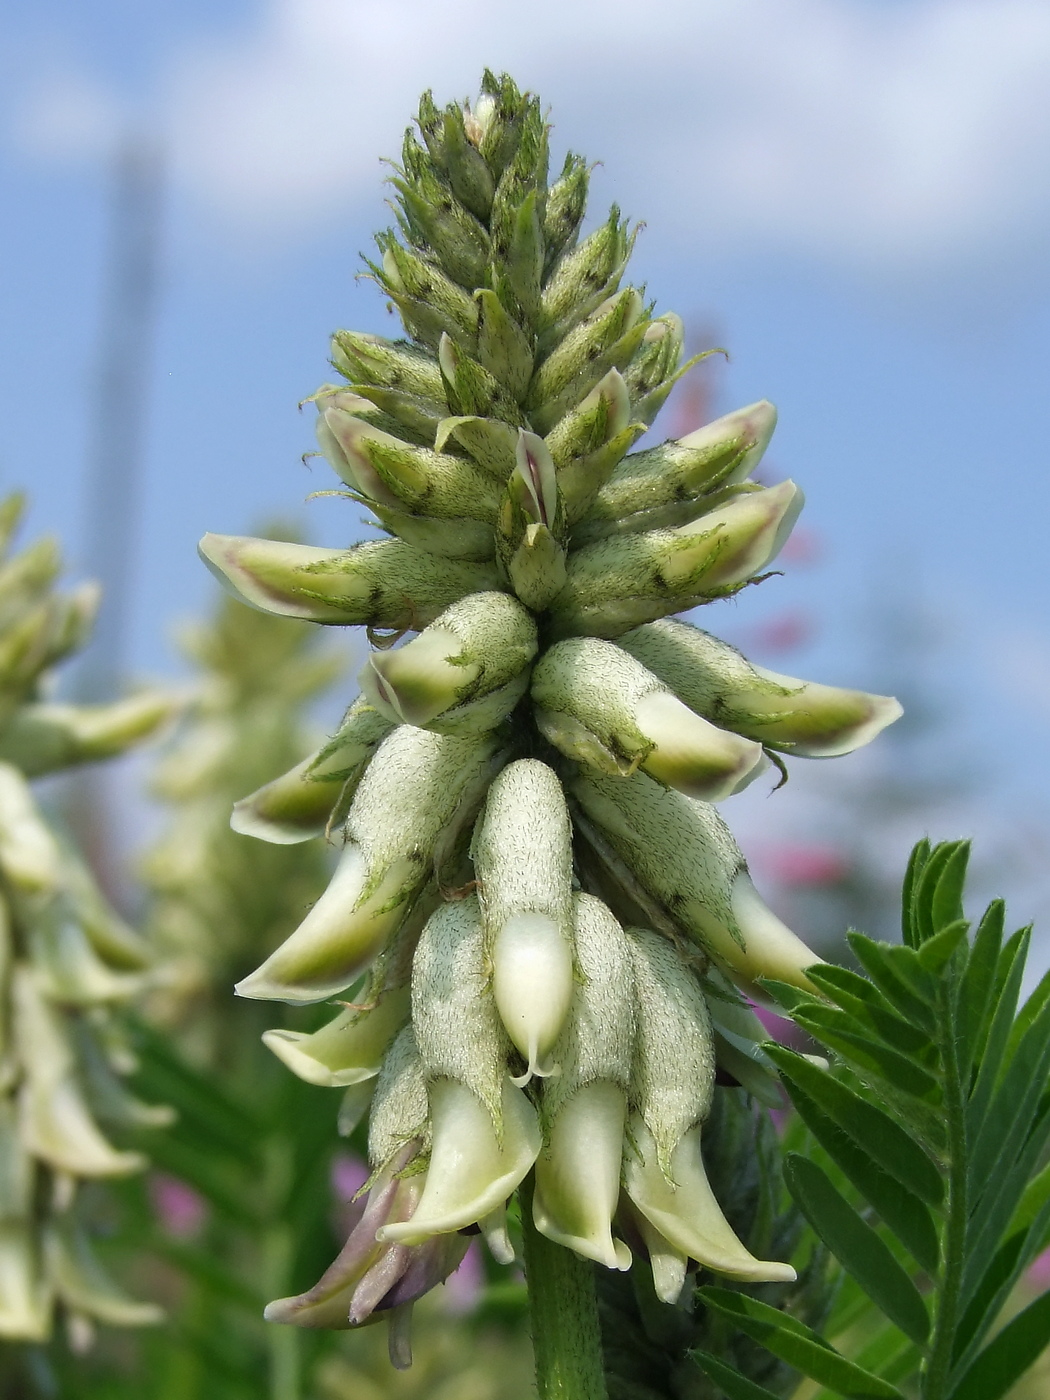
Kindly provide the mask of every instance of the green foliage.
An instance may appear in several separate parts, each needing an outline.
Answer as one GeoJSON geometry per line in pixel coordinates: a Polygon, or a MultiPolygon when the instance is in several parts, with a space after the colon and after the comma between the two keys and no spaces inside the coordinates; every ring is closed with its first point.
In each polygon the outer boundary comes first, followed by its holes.
{"type": "MultiPolygon", "coordinates": [[[[1032,1262],[1050,1244],[1050,1086],[1050,973],[1018,1008],[1030,930],[1004,938],[1004,906],[993,902],[970,938],[962,907],[968,844],[922,842],[913,851],[904,885],[901,946],[892,946],[852,933],[849,940],[868,978],[832,966],[810,969],[814,993],[767,983],[796,1021],[836,1054],[830,1070],[783,1046],[766,1047],[816,1150],[788,1154],[784,1178],[797,1205],[844,1272],[855,1319],[873,1306],[885,1321],[859,1357],[847,1357],[785,1313],[720,1290],[703,1290],[707,1305],[734,1317],[740,1329],[836,1396],[900,1396],[903,1388],[925,1400],[994,1400],[1006,1394],[1050,1342],[1050,1294],[1037,1298],[996,1333],[1004,1307],[1032,1262]]],[[[710,1353],[695,1358],[731,1400],[759,1395],[710,1353]]],[[[846,1312],[840,1309],[839,1332],[846,1332],[846,1312]]]]}

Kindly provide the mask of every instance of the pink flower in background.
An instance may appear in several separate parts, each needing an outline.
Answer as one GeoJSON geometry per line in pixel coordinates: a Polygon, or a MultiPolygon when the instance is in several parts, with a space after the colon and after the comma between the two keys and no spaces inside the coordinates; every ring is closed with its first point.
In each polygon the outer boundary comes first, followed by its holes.
{"type": "Polygon", "coordinates": [[[1026,1277],[1029,1284],[1040,1290],[1050,1289],[1050,1249],[1037,1257],[1029,1269],[1026,1277]]]}
{"type": "Polygon", "coordinates": [[[206,1222],[208,1211],[207,1203],[193,1188],[179,1179],[161,1172],[152,1172],[149,1181],[149,1192],[154,1211],[164,1232],[175,1239],[189,1239],[199,1234],[206,1222]]]}
{"type": "Polygon", "coordinates": [[[850,867],[848,859],[834,847],[814,844],[780,844],[763,853],[763,864],[771,877],[784,886],[795,887],[828,885],[840,881],[848,874],[850,867]]]}
{"type": "Polygon", "coordinates": [[[484,1283],[484,1269],[480,1250],[477,1241],[472,1241],[459,1267],[446,1279],[444,1300],[446,1311],[455,1316],[462,1316],[473,1312],[479,1303],[484,1283]]]}

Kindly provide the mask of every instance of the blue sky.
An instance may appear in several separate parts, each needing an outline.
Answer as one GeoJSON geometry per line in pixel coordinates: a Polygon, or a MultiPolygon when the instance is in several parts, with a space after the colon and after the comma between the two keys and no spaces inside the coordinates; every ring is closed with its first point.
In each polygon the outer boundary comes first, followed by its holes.
{"type": "MultiPolygon", "coordinates": [[[[160,320],[149,398],[149,437],[130,652],[137,673],[172,672],[171,623],[206,605],[211,585],[194,552],[202,531],[246,532],[276,514],[298,518],[318,543],[341,545],[358,535],[356,507],[302,499],[330,479],[301,465],[312,428],[295,404],[325,377],[326,335],[338,325],[383,330],[388,318],[372,287],[354,278],[372,230],[386,222],[380,155],[393,153],[422,86],[444,100],[474,91],[482,64],[508,69],[551,104],[556,153],[571,145],[597,160],[592,208],[598,217],[613,198],[645,224],[634,273],[660,302],[729,346],[733,362],[716,379],[720,411],[766,396],[779,405],[780,423],[768,460],[807,491],[804,522],[820,551],[708,623],[761,649],[762,621],[802,613],[813,622],[811,640],[765,664],[880,689],[887,684],[865,623],[879,597],[910,589],[945,633],[937,673],[979,784],[983,810],[954,813],[961,827],[1022,823],[1036,853],[1049,826],[1050,608],[1044,564],[1050,508],[1044,425],[1050,355],[1050,11],[1043,0],[648,0],[545,0],[513,9],[471,0],[42,0],[29,7],[8,1],[0,9],[0,293],[0,480],[31,489],[33,528],[59,530],[75,570],[82,551],[83,481],[90,388],[100,317],[109,158],[122,131],[147,131],[165,144],[168,166],[160,320]]],[[[1026,913],[1049,903],[1035,878],[1026,913]]]]}

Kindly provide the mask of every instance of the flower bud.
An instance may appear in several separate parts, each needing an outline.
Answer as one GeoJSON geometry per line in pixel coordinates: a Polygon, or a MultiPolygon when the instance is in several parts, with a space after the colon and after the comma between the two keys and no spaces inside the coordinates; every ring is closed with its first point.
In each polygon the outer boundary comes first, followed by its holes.
{"type": "Polygon", "coordinates": [[[568,756],[612,775],[627,776],[641,767],[652,776],[696,798],[717,802],[746,786],[764,766],[761,746],[714,726],[688,709],[650,672],[613,643],[593,638],[571,638],[556,644],[544,653],[534,670],[531,686],[536,722],[547,739],[568,756]]]}
{"type": "Polygon", "coordinates": [[[326,999],[350,985],[369,965],[400,924],[441,857],[476,810],[489,779],[496,744],[488,739],[459,739],[401,725],[383,741],[362,778],[346,821],[347,845],[328,888],[300,925],[257,970],[236,986],[239,996],[307,1003],[326,999]]]}
{"type": "Polygon", "coordinates": [[[380,713],[393,721],[454,733],[494,727],[515,705],[529,682],[525,668],[537,651],[537,630],[532,617],[514,597],[500,592],[474,593],[451,607],[404,647],[371,653],[358,679],[361,690],[380,713]]]}
{"type": "Polygon", "coordinates": [[[255,538],[207,534],[199,545],[200,556],[228,590],[259,610],[319,622],[401,629],[424,627],[453,602],[471,592],[499,587],[493,566],[443,559],[399,541],[367,542],[342,552],[255,538]]]}
{"type": "Polygon", "coordinates": [[[588,773],[577,778],[570,789],[588,817],[595,823],[644,887],[666,909],[673,922],[702,947],[750,994],[757,978],[772,978],[811,990],[804,969],[822,961],[765,906],[751,882],[743,856],[715,808],[664,787],[641,773],[629,778],[611,778],[588,773]]]}
{"type": "Polygon", "coordinates": [[[545,440],[556,467],[561,472],[567,471],[575,459],[586,456],[601,447],[627,427],[631,419],[630,399],[624,379],[617,369],[609,371],[572,411],[566,414],[552,429],[545,440]]]}
{"type": "Polygon", "coordinates": [[[493,524],[466,517],[452,520],[413,514],[399,508],[371,503],[370,508],[385,530],[415,548],[449,559],[483,562],[493,560],[496,551],[493,524]]]}
{"type": "Polygon", "coordinates": [[[376,236],[382,255],[382,266],[369,265],[376,279],[398,309],[406,329],[413,338],[435,351],[443,334],[448,334],[471,355],[476,350],[476,311],[470,293],[446,275],[433,263],[418,256],[400,245],[391,233],[376,236]]]}
{"type": "Polygon", "coordinates": [[[449,188],[432,177],[428,188],[420,190],[396,175],[390,182],[399,193],[399,201],[414,241],[428,247],[437,262],[460,287],[472,289],[485,282],[491,253],[489,236],[484,226],[454,198],[449,188]]]}
{"type": "Polygon", "coordinates": [[[512,1082],[525,1085],[533,1075],[547,1075],[557,1068],[549,1057],[565,1022],[573,992],[572,833],[561,785],[553,770],[537,760],[519,760],[506,767],[490,788],[484,812],[475,832],[472,854],[484,918],[487,951],[491,962],[495,1002],[507,1034],[526,1062],[524,1074],[512,1082]]]}
{"type": "Polygon", "coordinates": [[[574,542],[581,545],[612,535],[676,526],[697,518],[705,498],[715,491],[744,481],[759,463],[776,425],[776,409],[763,400],[722,417],[676,441],[669,441],[623,459],[599,490],[584,519],[574,531],[574,542]]]}
{"type": "Polygon", "coordinates": [[[626,931],[630,947],[637,1013],[637,1030],[629,1091],[632,1110],[640,1115],[652,1136],[657,1160],[664,1174],[670,1177],[672,1153],[688,1129],[706,1120],[710,1110],[715,1079],[715,1060],[711,1014],[697,976],[668,939],[647,929],[632,928],[626,931]]]}
{"type": "MultiPolygon", "coordinates": [[[[618,209],[614,206],[607,221],[590,235],[573,251],[562,258],[544,288],[542,302],[542,320],[545,331],[557,331],[559,340],[567,327],[588,316],[615,292],[633,246],[634,236],[629,233],[626,221],[621,222],[618,209]]],[[[551,205],[552,216],[556,218],[557,201],[551,205]]]]}
{"type": "Polygon", "coordinates": [[[446,388],[446,402],[455,413],[465,416],[491,416],[513,423],[519,423],[524,421],[517,404],[505,394],[496,378],[478,361],[464,354],[448,336],[443,336],[439,346],[438,358],[446,388]]]}
{"type": "Polygon", "coordinates": [[[611,1222],[618,1202],[626,1102],[635,1028],[630,946],[619,924],[600,900],[580,893],[573,897],[576,953],[581,977],[575,988],[570,1015],[553,1053],[562,1073],[544,1081],[542,1110],[546,1141],[535,1167],[534,1221],[538,1230],[550,1239],[611,1268],[627,1269],[632,1261],[628,1248],[611,1234],[611,1222]]]}
{"type": "Polygon", "coordinates": [[[340,448],[351,478],[349,484],[380,505],[401,506],[422,516],[452,519],[464,517],[486,520],[494,518],[500,495],[490,475],[466,459],[436,452],[429,448],[409,445],[338,406],[324,408],[323,420],[340,448]]]}
{"type": "Polygon", "coordinates": [[[536,612],[544,611],[564,588],[567,576],[566,551],[547,526],[538,523],[527,525],[519,544],[506,564],[507,575],[516,595],[527,607],[536,612]]]}
{"type": "Polygon", "coordinates": [[[459,201],[478,219],[487,221],[491,212],[495,185],[488,165],[467,134],[464,110],[456,104],[450,104],[445,110],[443,124],[443,148],[449,180],[453,191],[459,201]]]}
{"type": "Polygon", "coordinates": [[[478,354],[481,364],[493,376],[504,392],[517,401],[524,399],[533,371],[534,359],[533,350],[528,337],[491,290],[483,289],[474,292],[478,305],[478,354]]]}
{"type": "Polygon", "coordinates": [[[340,1254],[312,1288],[297,1296],[278,1299],[268,1304],[263,1315],[268,1322],[289,1323],[302,1327],[343,1329],[366,1320],[408,1265],[407,1249],[392,1258],[392,1250],[376,1242],[376,1230],[387,1222],[404,1220],[414,1209],[420,1193],[420,1176],[400,1177],[419,1150],[418,1142],[403,1143],[396,1155],[381,1169],[369,1190],[363,1208],[340,1254]],[[365,1312],[363,1295],[368,1295],[369,1306],[365,1312]],[[377,1284],[381,1289],[379,1299],[374,1298],[377,1284]]]}
{"type": "Polygon", "coordinates": [[[383,992],[372,1007],[348,1007],[333,1020],[312,1034],[280,1028],[263,1032],[262,1040],[296,1075],[307,1082],[327,1087],[346,1087],[375,1077],[379,1072],[383,1057],[391,1040],[408,1018],[409,992],[407,986],[383,992]]]}
{"type": "Polygon", "coordinates": [[[574,246],[585,212],[589,181],[589,174],[586,160],[570,151],[566,157],[560,177],[549,189],[544,220],[544,239],[546,248],[545,271],[549,272],[556,261],[574,246]]]}
{"type": "Polygon", "coordinates": [[[633,416],[646,426],[651,425],[676,382],[696,361],[690,361],[687,365],[679,366],[684,340],[684,328],[681,318],[673,313],[667,313],[653,320],[625,373],[625,381],[631,397],[633,416]]]}
{"type": "Polygon", "coordinates": [[[501,208],[501,189],[497,187],[492,223],[494,247],[501,256],[494,259],[491,269],[493,287],[502,304],[527,331],[533,330],[539,320],[541,305],[541,282],[544,254],[539,190],[531,189],[514,207],[508,203],[501,208]]]}
{"type": "Polygon", "coordinates": [[[399,390],[435,404],[444,404],[444,387],[438,364],[433,356],[404,341],[394,342],[369,334],[338,330],[331,339],[332,364],[361,392],[364,385],[399,390]]]}
{"type": "Polygon", "coordinates": [[[30,704],[22,707],[0,734],[0,760],[14,763],[27,777],[34,777],[56,770],[117,755],[133,744],[151,735],[174,713],[176,706],[172,698],[155,691],[138,694],[106,705],[79,706],[60,704],[30,704]]]}
{"type": "Polygon", "coordinates": [[[710,1190],[701,1153],[699,1124],[685,1133],[671,1154],[669,1174],[665,1174],[658,1163],[656,1145],[644,1119],[638,1114],[631,1117],[629,1143],[624,1162],[624,1181],[628,1195],[649,1222],[672,1247],[711,1270],[747,1282],[791,1282],[797,1277],[790,1264],[755,1259],[736,1236],[710,1190]]]}
{"type": "Polygon", "coordinates": [[[767,746],[805,757],[834,757],[865,745],[903,713],[897,699],[798,680],[751,664],[736,648],[687,623],[666,618],[622,635],[619,644],[659,676],[691,708],[767,746]]]}
{"type": "Polygon", "coordinates": [[[358,697],[347,710],[335,735],[319,750],[307,760],[305,772],[311,781],[348,780],[359,776],[380,743],[390,732],[393,722],[379,712],[363,697],[358,697]]]}
{"type": "Polygon", "coordinates": [[[117,1151],[105,1139],[86,1106],[76,1076],[76,1061],[60,1017],[39,991],[33,971],[20,966],[13,972],[12,991],[15,1013],[15,1033],[24,1077],[19,1095],[23,1140],[30,1153],[56,1170],[82,1177],[104,1177],[125,1175],[141,1169],[145,1162],[139,1153],[117,1151]]]}
{"type": "Polygon", "coordinates": [[[613,637],[644,621],[650,621],[736,589],[771,562],[784,544],[803,504],[802,492],[788,480],[773,488],[761,489],[735,499],[689,525],[604,540],[575,551],[569,557],[566,587],[551,608],[555,636],[585,634],[613,637]]]}
{"type": "Polygon", "coordinates": [[[505,482],[515,466],[517,460],[518,428],[499,419],[474,416],[458,416],[443,419],[437,430],[434,442],[435,450],[441,451],[451,436],[467,450],[478,464],[498,480],[505,482]]]}
{"type": "Polygon", "coordinates": [[[115,971],[97,954],[63,892],[59,897],[40,902],[26,921],[28,947],[40,991],[50,1000],[64,1006],[93,1006],[124,1000],[142,989],[141,975],[115,971]]]}
{"type": "MultiPolygon", "coordinates": [[[[341,775],[315,778],[310,770],[318,757],[312,754],[293,768],[235,804],[230,817],[230,826],[235,832],[278,844],[297,844],[324,833],[347,780],[341,775]]],[[[383,732],[389,732],[391,725],[384,717],[383,732]]]]}
{"type": "Polygon", "coordinates": [[[641,295],[633,288],[625,288],[621,293],[608,299],[587,319],[570,332],[542,363],[534,375],[529,392],[529,418],[537,432],[546,433],[568,412],[579,403],[612,368],[622,369],[628,362],[643,337],[647,325],[641,295]]]}

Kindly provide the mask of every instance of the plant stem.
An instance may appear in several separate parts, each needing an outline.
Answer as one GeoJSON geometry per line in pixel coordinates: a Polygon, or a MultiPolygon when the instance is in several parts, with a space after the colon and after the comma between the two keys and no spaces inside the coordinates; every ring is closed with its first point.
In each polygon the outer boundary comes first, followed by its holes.
{"type": "MultiPolygon", "coordinates": [[[[290,1154],[284,1141],[275,1140],[267,1144],[267,1181],[271,1223],[265,1230],[262,1239],[263,1269],[269,1296],[279,1296],[288,1291],[290,1269],[294,1243],[291,1230],[284,1221],[284,1209],[291,1170],[290,1154]]],[[[269,1356],[269,1400],[300,1400],[302,1383],[300,1356],[300,1337],[297,1327],[282,1325],[266,1324],[266,1339],[269,1356]]]]}
{"type": "Polygon", "coordinates": [[[944,1100],[947,1120],[949,1165],[947,1223],[943,1244],[943,1268],[932,1348],[923,1386],[923,1400],[942,1400],[947,1393],[952,1363],[952,1353],[957,1328],[965,1252],[968,1209],[966,1099],[961,1080],[955,1031],[957,982],[951,978],[941,987],[940,1031],[942,1062],[944,1066],[944,1100]]]}
{"type": "Polygon", "coordinates": [[[532,1185],[530,1180],[521,1190],[524,1250],[539,1400],[607,1400],[595,1288],[591,1264],[540,1234],[532,1222],[532,1185]]]}

